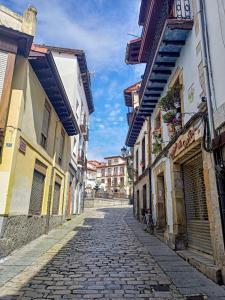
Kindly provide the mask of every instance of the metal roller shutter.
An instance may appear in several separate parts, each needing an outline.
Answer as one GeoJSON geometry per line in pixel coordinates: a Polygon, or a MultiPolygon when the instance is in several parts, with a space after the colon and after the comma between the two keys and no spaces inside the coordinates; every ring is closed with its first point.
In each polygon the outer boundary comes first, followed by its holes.
{"type": "Polygon", "coordinates": [[[7,53],[3,52],[0,51],[0,99],[1,99],[4,83],[5,76],[6,70],[7,65],[8,55],[7,53]]]}
{"type": "Polygon", "coordinates": [[[29,214],[33,214],[31,215],[37,214],[41,214],[42,205],[44,186],[45,176],[36,170],[34,170],[32,187],[30,201],[29,214]]]}
{"type": "Polygon", "coordinates": [[[55,182],[54,194],[53,205],[52,210],[52,214],[57,215],[58,215],[59,211],[60,194],[61,185],[59,183],[55,182]]]}
{"type": "Polygon", "coordinates": [[[199,154],[184,164],[183,165],[184,190],[186,210],[187,224],[188,247],[193,248],[199,250],[208,254],[212,254],[212,249],[210,233],[210,229],[208,217],[208,213],[206,201],[205,184],[204,185],[203,167],[202,156],[203,155],[199,154]]]}

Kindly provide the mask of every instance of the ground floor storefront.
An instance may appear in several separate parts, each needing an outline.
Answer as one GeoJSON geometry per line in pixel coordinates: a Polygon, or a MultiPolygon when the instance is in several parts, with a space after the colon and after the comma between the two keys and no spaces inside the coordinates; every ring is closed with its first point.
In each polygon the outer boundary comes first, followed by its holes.
{"type": "Polygon", "coordinates": [[[224,281],[223,272],[224,246],[217,189],[217,185],[212,154],[205,151],[202,140],[201,130],[191,126],[176,141],[168,150],[166,154],[153,166],[152,171],[153,193],[153,206],[155,226],[155,233],[161,236],[164,241],[172,248],[177,251],[187,251],[182,254],[185,258],[189,259],[194,256],[193,263],[204,273],[215,281],[220,282],[224,281]]]}

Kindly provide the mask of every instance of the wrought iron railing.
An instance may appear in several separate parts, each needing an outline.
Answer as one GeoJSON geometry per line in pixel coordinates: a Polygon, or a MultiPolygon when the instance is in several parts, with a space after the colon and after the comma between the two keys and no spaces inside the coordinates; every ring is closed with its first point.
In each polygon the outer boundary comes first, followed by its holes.
{"type": "MultiPolygon", "coordinates": [[[[188,20],[192,19],[191,0],[154,0],[153,7],[151,13],[151,17],[152,21],[150,21],[150,35],[151,45],[147,54],[148,58],[148,62],[144,73],[142,82],[140,90],[140,99],[142,99],[145,88],[150,70],[156,53],[163,29],[167,20],[170,19],[188,20]]],[[[148,29],[144,27],[143,34],[148,29]]]]}

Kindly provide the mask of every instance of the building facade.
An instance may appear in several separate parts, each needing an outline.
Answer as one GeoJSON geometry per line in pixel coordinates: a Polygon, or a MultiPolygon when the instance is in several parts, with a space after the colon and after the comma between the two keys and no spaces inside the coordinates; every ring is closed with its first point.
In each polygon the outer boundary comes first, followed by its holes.
{"type": "Polygon", "coordinates": [[[101,165],[102,166],[97,167],[97,180],[100,190],[106,192],[110,195],[112,195],[122,197],[124,196],[129,197],[131,192],[131,184],[129,180],[127,171],[126,162],[124,158],[120,156],[114,156],[110,157],[105,157],[106,162],[101,165]]]}
{"type": "MultiPolygon", "coordinates": [[[[135,144],[134,144],[132,148],[133,156],[133,192],[136,199],[134,209],[135,215],[137,219],[141,220],[141,212],[145,211],[151,208],[150,201],[150,178],[149,174],[150,158],[151,158],[150,151],[150,118],[148,117],[144,122],[141,128],[135,144]]],[[[139,93],[141,82],[139,82],[124,90],[125,105],[128,107],[127,119],[129,128],[131,128],[132,122],[136,113],[137,113],[140,104],[139,99],[139,93]]]]}
{"type": "Polygon", "coordinates": [[[85,54],[82,50],[60,48],[32,44],[35,33],[37,10],[32,7],[28,8],[22,17],[1,5],[0,12],[0,155],[0,257],[4,257],[14,250],[43,234],[61,223],[66,219],[70,219],[72,215],[81,213],[83,209],[83,197],[85,186],[87,161],[86,156],[88,141],[88,124],[89,116],[94,110],[91,88],[90,76],[87,66],[85,54]]]}
{"type": "Polygon", "coordinates": [[[85,184],[87,173],[87,154],[89,134],[89,116],[94,110],[94,106],[92,96],[90,75],[88,70],[85,53],[81,50],[39,45],[35,45],[36,48],[44,49],[48,49],[52,54],[69,100],[77,123],[79,127],[79,134],[75,136],[71,137],[71,158],[69,166],[70,179],[69,180],[69,189],[68,198],[67,215],[68,219],[72,214],[79,214],[83,211],[84,203],[83,205],[84,198],[85,184]]]}
{"type": "MultiPolygon", "coordinates": [[[[150,190],[150,205],[155,225],[155,233],[169,245],[187,259],[208,276],[216,282],[224,282],[224,199],[223,195],[224,187],[223,144],[223,129],[225,118],[223,111],[224,99],[221,82],[225,75],[224,71],[221,67],[221,61],[224,61],[225,52],[221,27],[223,9],[216,3],[209,1],[196,1],[176,1],[142,1],[139,18],[139,25],[143,26],[142,36],[128,43],[126,54],[126,61],[131,64],[146,63],[146,67],[139,92],[140,104],[132,120],[127,137],[126,144],[131,147],[135,147],[139,141],[139,137],[146,121],[150,120],[149,128],[151,139],[149,146],[151,151],[150,178],[151,185],[150,190]],[[218,53],[222,60],[218,59],[218,53]]],[[[139,193],[135,192],[135,202],[136,212],[140,209],[139,193]]]]}
{"type": "Polygon", "coordinates": [[[87,195],[94,195],[95,189],[98,185],[97,176],[97,167],[101,166],[101,163],[95,160],[88,160],[87,165],[87,176],[86,180],[85,191],[87,195]]]}

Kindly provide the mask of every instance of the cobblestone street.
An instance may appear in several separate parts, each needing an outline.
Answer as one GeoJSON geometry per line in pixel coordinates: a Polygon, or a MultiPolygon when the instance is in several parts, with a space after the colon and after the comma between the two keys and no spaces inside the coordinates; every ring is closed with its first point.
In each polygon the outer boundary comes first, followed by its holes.
{"type": "MultiPolygon", "coordinates": [[[[154,237],[155,245],[151,245],[150,235],[146,233],[139,226],[139,231],[133,231],[133,225],[138,223],[131,217],[131,209],[126,207],[89,209],[84,215],[83,221],[78,225],[74,226],[72,221],[60,240],[33,261],[29,263],[29,258],[33,258],[39,252],[39,246],[30,246],[29,251],[24,248],[16,253],[0,266],[1,277],[7,276],[7,272],[13,265],[20,270],[15,276],[9,275],[0,290],[0,299],[119,299],[186,299],[185,295],[205,293],[209,291],[207,299],[225,299],[225,291],[187,264],[172,251],[154,237]],[[171,272],[171,279],[165,272],[163,265],[158,264],[153,256],[149,254],[148,245],[158,251],[168,251],[168,257],[173,259],[173,267],[177,266],[177,262],[180,258],[179,273],[175,269],[176,279],[171,272]],[[186,280],[183,276],[185,271],[189,272],[189,283],[185,285],[186,280]],[[175,286],[177,276],[178,280],[175,286]]],[[[49,241],[57,234],[57,230],[50,236],[49,241]]],[[[38,244],[46,244],[43,240],[38,244]]],[[[170,266],[167,261],[166,267],[170,266]]]]}

